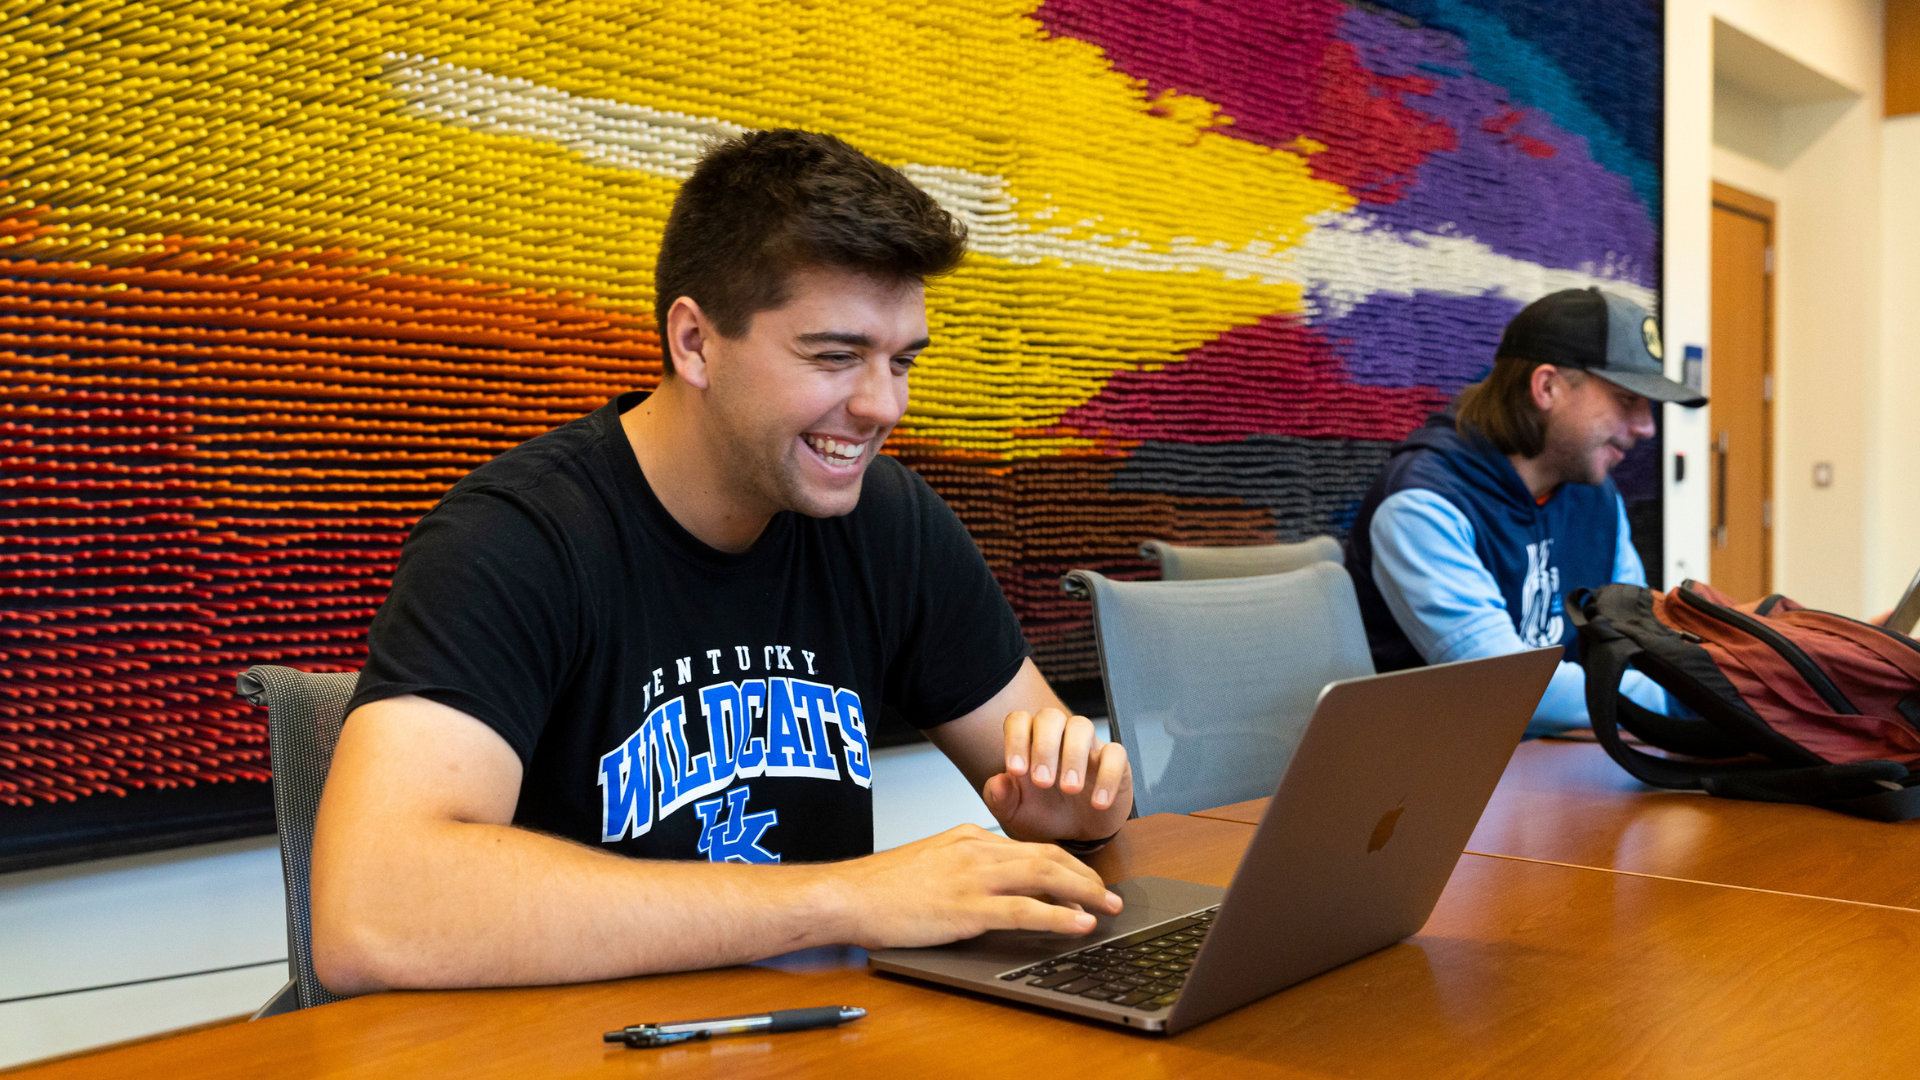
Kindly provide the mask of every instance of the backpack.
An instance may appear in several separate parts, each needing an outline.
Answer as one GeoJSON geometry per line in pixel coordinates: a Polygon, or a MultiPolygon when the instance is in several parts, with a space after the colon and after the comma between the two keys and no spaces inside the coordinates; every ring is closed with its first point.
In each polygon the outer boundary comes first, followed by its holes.
{"type": "Polygon", "coordinates": [[[1607,753],[1637,780],[1662,788],[1701,789],[1720,797],[1815,805],[1881,821],[1903,821],[1920,815],[1920,643],[1893,630],[1801,606],[1780,595],[1741,605],[1691,579],[1667,594],[1623,583],[1573,591],[1567,598],[1567,611],[1578,630],[1592,728],[1607,753]],[[1698,715],[1698,719],[1669,717],[1641,708],[1618,691],[1629,664],[1645,674],[1698,715]],[[1620,738],[1621,727],[1644,743],[1685,757],[1660,758],[1631,748],[1620,738]]]}

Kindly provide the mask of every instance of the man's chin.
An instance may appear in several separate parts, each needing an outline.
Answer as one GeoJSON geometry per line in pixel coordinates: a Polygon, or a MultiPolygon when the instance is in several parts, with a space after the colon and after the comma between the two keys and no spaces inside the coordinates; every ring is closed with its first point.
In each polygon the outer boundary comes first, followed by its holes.
{"type": "Polygon", "coordinates": [[[788,508],[805,516],[816,518],[830,518],[848,515],[858,506],[864,478],[864,471],[848,484],[823,491],[817,488],[803,488],[790,492],[788,508]]]}

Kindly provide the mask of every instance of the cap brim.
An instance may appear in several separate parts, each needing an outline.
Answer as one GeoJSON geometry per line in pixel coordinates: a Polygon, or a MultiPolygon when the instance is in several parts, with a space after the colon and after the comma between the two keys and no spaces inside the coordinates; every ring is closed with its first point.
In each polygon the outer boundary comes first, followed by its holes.
{"type": "Polygon", "coordinates": [[[1698,391],[1683,384],[1652,373],[1628,372],[1588,368],[1589,373],[1651,400],[1694,408],[1706,405],[1709,399],[1698,391]]]}

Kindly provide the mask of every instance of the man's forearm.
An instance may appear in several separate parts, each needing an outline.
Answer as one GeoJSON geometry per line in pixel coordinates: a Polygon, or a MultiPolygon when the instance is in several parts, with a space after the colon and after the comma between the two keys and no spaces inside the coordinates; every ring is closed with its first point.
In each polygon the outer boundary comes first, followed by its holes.
{"type": "Polygon", "coordinates": [[[1087,910],[1120,908],[1092,871],[1052,845],[1015,843],[968,825],[879,854],[834,864],[771,866],[635,860],[510,825],[521,783],[520,762],[499,735],[469,715],[423,699],[402,697],[361,706],[346,721],[316,822],[312,866],[312,930],[316,973],[334,992],[553,983],[725,965],[832,942],[877,947],[941,944],[995,928],[1085,933],[1094,926],[1087,910]]]}
{"type": "Polygon", "coordinates": [[[843,892],[831,866],[759,866],[631,860],[511,826],[446,822],[364,845],[341,866],[316,866],[312,893],[315,969],[328,988],[347,994],[387,989],[559,983],[725,965],[846,939],[843,892]]]}

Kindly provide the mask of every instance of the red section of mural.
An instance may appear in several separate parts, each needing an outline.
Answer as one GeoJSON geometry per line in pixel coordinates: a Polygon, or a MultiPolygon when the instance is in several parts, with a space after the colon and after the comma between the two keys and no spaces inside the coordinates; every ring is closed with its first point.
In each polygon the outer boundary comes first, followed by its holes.
{"type": "Polygon", "coordinates": [[[1534,158],[1544,160],[1552,157],[1558,152],[1556,147],[1543,141],[1512,130],[1526,116],[1522,112],[1509,108],[1498,116],[1484,119],[1479,126],[1490,134],[1505,135],[1503,142],[1534,158]]]}
{"type": "Polygon", "coordinates": [[[1150,97],[1170,89],[1218,103],[1234,121],[1227,133],[1268,146],[1280,146],[1305,133],[1319,106],[1314,78],[1339,20],[1349,8],[1339,0],[1248,0],[1239,3],[1196,0],[1047,0],[1032,14],[1051,34],[1097,44],[1115,69],[1145,81],[1150,97]]]}
{"type": "Polygon", "coordinates": [[[1168,3],[1163,0],[1046,0],[1034,15],[1052,33],[1098,44],[1116,69],[1145,81],[1150,97],[1170,89],[1214,101],[1233,121],[1220,132],[1263,145],[1307,152],[1314,176],[1346,188],[1362,201],[1383,204],[1399,200],[1429,154],[1456,148],[1457,135],[1448,125],[1409,106],[1407,98],[1431,93],[1435,84],[1419,77],[1384,77],[1365,68],[1355,47],[1335,37],[1335,28],[1349,6],[1336,0],[1261,0],[1239,3],[1168,3]]]}
{"type": "Polygon", "coordinates": [[[1252,325],[1234,328],[1189,354],[1186,360],[1157,371],[1126,372],[1115,375],[1098,395],[1062,417],[1061,431],[1090,437],[1220,443],[1262,433],[1321,438],[1400,439],[1446,402],[1445,394],[1431,387],[1396,388],[1354,385],[1342,362],[1322,335],[1292,316],[1272,315],[1252,325]]]}
{"type": "MultiPolygon", "coordinates": [[[[587,299],[409,272],[397,261],[341,250],[270,251],[256,244],[176,240],[132,266],[0,258],[0,807],[200,783],[269,778],[263,717],[234,697],[233,675],[256,662],[349,671],[364,661],[367,626],[387,589],[405,531],[451,482],[502,450],[592,409],[617,392],[653,384],[660,370],[651,320],[595,309],[587,299]]],[[[59,231],[16,217],[0,222],[14,254],[59,231]]]]}
{"type": "Polygon", "coordinates": [[[1407,106],[1405,96],[1431,94],[1435,84],[1423,78],[1380,76],[1363,67],[1357,49],[1344,41],[1330,41],[1319,72],[1317,108],[1304,134],[1327,148],[1311,154],[1308,160],[1315,177],[1342,185],[1361,201],[1383,205],[1401,199],[1429,154],[1457,149],[1457,135],[1449,125],[1407,106]]]}

